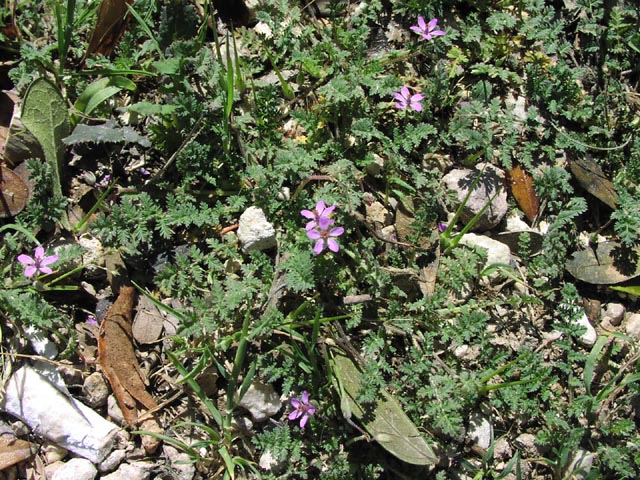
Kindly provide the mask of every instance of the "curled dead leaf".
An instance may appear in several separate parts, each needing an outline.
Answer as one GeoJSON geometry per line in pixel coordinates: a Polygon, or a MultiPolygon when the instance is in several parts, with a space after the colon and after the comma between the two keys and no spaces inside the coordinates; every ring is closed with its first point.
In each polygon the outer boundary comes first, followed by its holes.
{"type": "Polygon", "coordinates": [[[27,204],[29,195],[29,189],[23,180],[14,172],[3,165],[0,165],[0,217],[4,218],[16,215],[24,209],[27,204]]]}

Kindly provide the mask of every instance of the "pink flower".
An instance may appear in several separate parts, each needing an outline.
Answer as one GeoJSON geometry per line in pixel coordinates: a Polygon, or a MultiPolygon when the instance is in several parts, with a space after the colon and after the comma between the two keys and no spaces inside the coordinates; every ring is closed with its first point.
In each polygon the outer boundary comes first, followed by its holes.
{"type": "Polygon", "coordinates": [[[437,29],[437,25],[438,19],[436,18],[431,19],[427,24],[422,16],[418,16],[418,25],[409,27],[411,30],[421,35],[425,40],[431,40],[435,36],[439,36],[446,35],[444,31],[437,29]]]}
{"type": "Polygon", "coordinates": [[[316,407],[309,403],[309,395],[307,391],[303,391],[300,399],[296,398],[292,398],[290,401],[291,406],[294,408],[294,411],[289,414],[288,419],[293,421],[294,420],[300,419],[300,427],[304,428],[307,422],[308,422],[309,416],[314,415],[316,411],[316,407]]]}
{"type": "Polygon", "coordinates": [[[422,106],[420,102],[424,97],[424,95],[420,94],[411,95],[408,86],[403,86],[400,91],[394,93],[394,97],[398,102],[396,104],[396,108],[405,109],[410,106],[414,110],[418,111],[422,111],[422,106]]]}
{"type": "Polygon", "coordinates": [[[336,227],[329,230],[326,224],[326,228],[322,228],[322,222],[319,229],[308,230],[307,233],[308,238],[316,241],[314,245],[314,254],[318,255],[327,247],[333,252],[339,252],[339,245],[335,238],[343,234],[345,229],[342,227],[336,227]]]}
{"type": "Polygon", "coordinates": [[[319,226],[325,229],[334,222],[328,216],[337,208],[334,206],[327,207],[323,200],[318,201],[314,210],[307,210],[305,209],[300,212],[304,217],[310,219],[311,221],[307,223],[305,229],[308,231],[319,226]]]}
{"type": "Polygon", "coordinates": [[[28,278],[39,272],[43,274],[52,274],[52,269],[46,266],[57,261],[58,255],[44,256],[45,251],[43,247],[39,246],[35,249],[34,258],[24,254],[19,255],[17,259],[21,264],[25,266],[24,272],[24,276],[28,278]]]}

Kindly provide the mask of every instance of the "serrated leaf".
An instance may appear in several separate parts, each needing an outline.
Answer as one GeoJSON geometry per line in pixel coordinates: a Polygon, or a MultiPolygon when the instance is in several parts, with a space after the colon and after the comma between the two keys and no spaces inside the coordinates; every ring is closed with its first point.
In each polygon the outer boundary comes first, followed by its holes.
{"type": "Polygon", "coordinates": [[[117,127],[114,121],[109,121],[101,125],[91,125],[79,124],[74,130],[72,134],[62,140],[66,145],[73,145],[81,143],[137,143],[146,148],[151,147],[151,142],[145,137],[136,132],[132,127],[117,127]]]}
{"type": "Polygon", "coordinates": [[[432,449],[420,433],[416,426],[405,413],[398,401],[391,396],[387,391],[381,391],[381,397],[377,400],[371,415],[363,409],[356,399],[361,387],[361,372],[353,361],[340,351],[334,350],[330,362],[334,373],[342,387],[336,385],[336,389],[341,396],[341,404],[344,413],[345,409],[363,424],[368,434],[389,452],[404,462],[416,465],[428,465],[435,464],[438,460],[432,449]]]}
{"type": "Polygon", "coordinates": [[[53,182],[54,196],[62,199],[61,176],[61,169],[64,156],[65,146],[62,141],[69,133],[69,119],[67,106],[62,96],[55,85],[45,78],[38,78],[29,87],[24,98],[21,117],[24,126],[31,132],[41,145],[46,160],[53,172],[53,182]]]}

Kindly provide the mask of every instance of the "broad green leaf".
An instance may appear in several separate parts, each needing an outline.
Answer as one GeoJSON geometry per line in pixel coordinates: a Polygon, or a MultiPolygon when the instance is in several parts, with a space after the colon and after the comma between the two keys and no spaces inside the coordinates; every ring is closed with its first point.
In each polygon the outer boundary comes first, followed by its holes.
{"type": "Polygon", "coordinates": [[[62,96],[55,85],[45,78],[38,78],[29,87],[24,98],[21,117],[24,125],[34,136],[40,144],[44,153],[46,162],[50,165],[53,173],[53,182],[54,196],[62,199],[61,176],[61,169],[66,145],[62,141],[69,133],[69,119],[67,106],[62,96]]]}
{"type": "Polygon", "coordinates": [[[389,452],[404,462],[416,465],[428,465],[437,463],[437,458],[432,449],[422,436],[415,425],[404,412],[399,402],[386,391],[381,392],[382,398],[378,399],[372,414],[366,413],[356,400],[358,393],[361,388],[361,375],[360,371],[354,362],[340,351],[334,350],[330,361],[332,369],[335,374],[334,385],[341,396],[341,407],[346,417],[352,415],[362,423],[369,434],[374,439],[389,452]]]}

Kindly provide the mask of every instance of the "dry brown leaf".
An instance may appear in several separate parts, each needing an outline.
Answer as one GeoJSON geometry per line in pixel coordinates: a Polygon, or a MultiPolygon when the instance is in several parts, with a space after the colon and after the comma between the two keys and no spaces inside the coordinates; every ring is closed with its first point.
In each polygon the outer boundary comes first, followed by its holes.
{"type": "Polygon", "coordinates": [[[136,424],[139,404],[150,410],[157,408],[157,404],[153,398],[147,391],[145,377],[139,366],[134,352],[131,323],[132,313],[136,298],[135,287],[127,286],[122,286],[118,297],[113,305],[108,310],[100,327],[98,339],[98,349],[99,357],[98,362],[110,384],[126,421],[131,425],[136,424]]]}
{"type": "Polygon", "coordinates": [[[25,460],[29,458],[36,453],[37,447],[29,442],[14,438],[9,438],[2,436],[0,439],[0,471],[25,460]]]}
{"type": "Polygon", "coordinates": [[[617,195],[615,190],[611,181],[607,179],[601,168],[590,155],[583,155],[581,154],[569,159],[569,166],[571,171],[582,188],[600,200],[611,208],[615,210],[617,206],[617,195]]]}
{"type": "Polygon", "coordinates": [[[535,219],[539,209],[539,201],[536,195],[533,184],[533,179],[531,175],[523,169],[521,165],[516,165],[515,167],[507,171],[510,191],[516,202],[527,218],[531,222],[535,219]]]}
{"type": "Polygon", "coordinates": [[[27,204],[29,195],[29,189],[22,179],[14,172],[3,165],[0,165],[0,218],[5,217],[14,216],[24,209],[27,204]]]}
{"type": "Polygon", "coordinates": [[[97,22],[86,52],[82,60],[82,64],[90,55],[97,54],[101,54],[108,57],[112,54],[115,47],[124,33],[127,27],[129,17],[127,15],[128,10],[127,5],[133,4],[133,0],[103,0],[100,7],[98,14],[97,22]]]}

